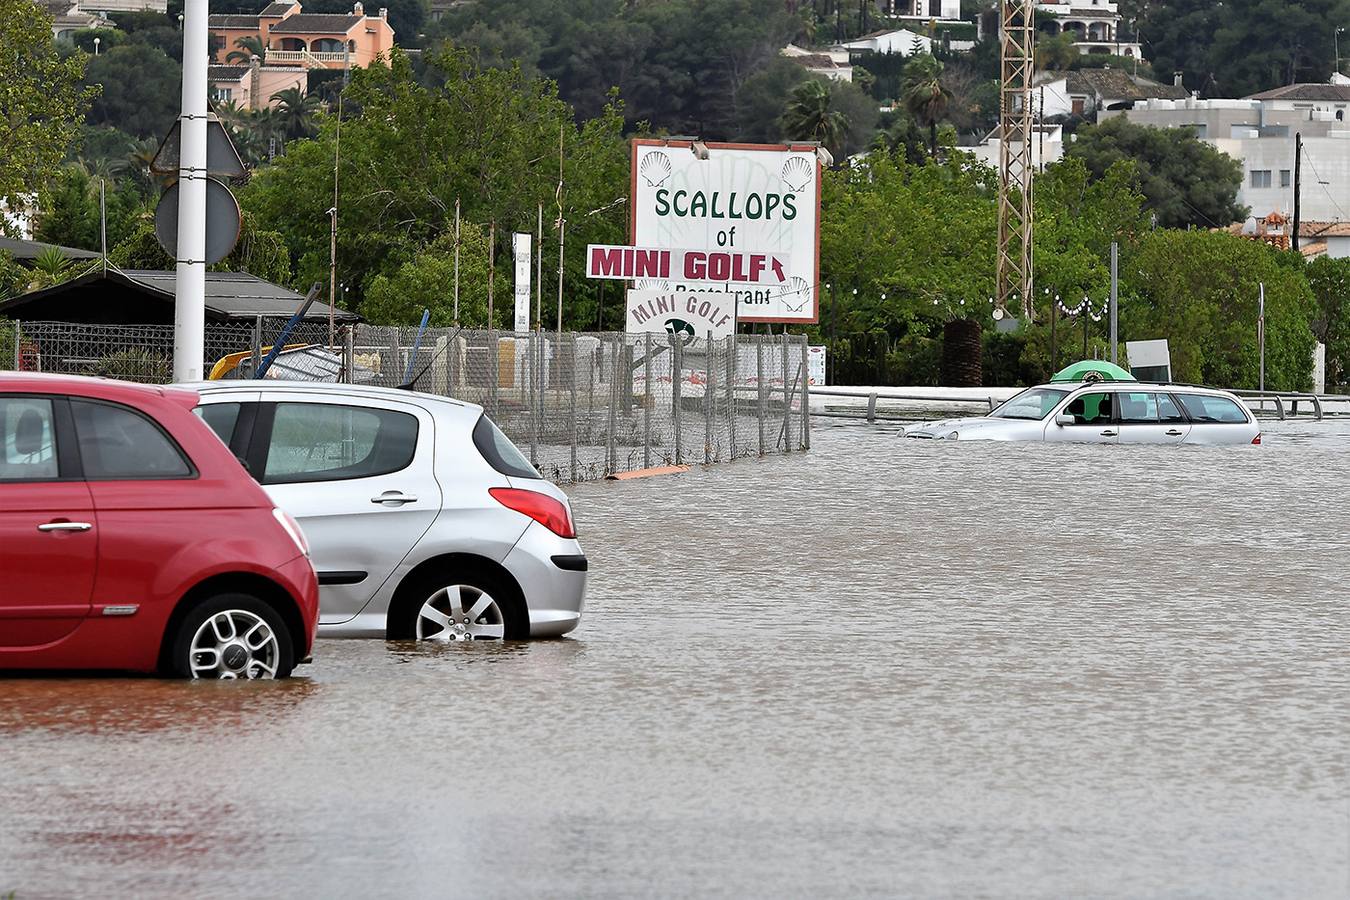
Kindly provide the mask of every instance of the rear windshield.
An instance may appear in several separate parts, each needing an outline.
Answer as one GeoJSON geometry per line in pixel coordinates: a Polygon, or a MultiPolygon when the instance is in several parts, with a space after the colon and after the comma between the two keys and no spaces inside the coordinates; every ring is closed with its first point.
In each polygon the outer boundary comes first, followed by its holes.
{"type": "Polygon", "coordinates": [[[486,415],[482,415],[473,429],[473,442],[485,460],[497,471],[507,476],[537,479],[542,478],[529,461],[486,415]]]}
{"type": "Polygon", "coordinates": [[[1218,396],[1186,394],[1177,394],[1178,398],[1193,421],[1199,423],[1245,424],[1248,420],[1246,413],[1238,404],[1229,398],[1218,396]]]}

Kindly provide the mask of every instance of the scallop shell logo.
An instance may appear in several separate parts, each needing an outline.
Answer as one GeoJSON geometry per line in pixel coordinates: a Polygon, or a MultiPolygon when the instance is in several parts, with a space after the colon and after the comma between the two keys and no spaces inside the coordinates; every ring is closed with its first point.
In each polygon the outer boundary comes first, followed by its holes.
{"type": "Polygon", "coordinates": [[[778,296],[784,307],[791,312],[799,312],[805,308],[811,297],[811,286],[805,279],[794,276],[786,283],[780,287],[778,296]]]}
{"type": "Polygon", "coordinates": [[[801,194],[814,179],[816,172],[815,164],[803,156],[792,156],[784,163],[780,176],[783,181],[794,194],[801,194]]]}
{"type": "Polygon", "coordinates": [[[640,165],[639,171],[648,186],[654,188],[658,187],[668,179],[672,172],[672,166],[670,160],[664,152],[658,150],[649,152],[645,155],[640,165]]]}
{"type": "Polygon", "coordinates": [[[672,289],[670,282],[664,280],[646,279],[636,279],[636,289],[645,291],[649,290],[653,291],[668,292],[672,289]]]}

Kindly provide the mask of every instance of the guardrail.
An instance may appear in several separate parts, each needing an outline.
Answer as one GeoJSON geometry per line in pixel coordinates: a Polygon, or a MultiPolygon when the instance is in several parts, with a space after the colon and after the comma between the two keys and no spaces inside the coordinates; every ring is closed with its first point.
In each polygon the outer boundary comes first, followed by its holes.
{"type": "MultiPolygon", "coordinates": [[[[878,400],[913,401],[935,403],[957,403],[987,406],[988,411],[995,409],[1003,400],[994,396],[973,397],[968,395],[953,395],[909,394],[885,391],[871,391],[866,393],[835,390],[822,387],[811,387],[810,392],[811,397],[838,397],[854,399],[867,399],[867,404],[865,417],[867,422],[873,423],[879,420],[892,421],[907,420],[907,417],[888,416],[878,416],[876,408],[878,400]]],[[[860,418],[858,414],[846,412],[812,411],[813,416],[844,418],[860,418]]]]}
{"type": "MultiPolygon", "coordinates": [[[[1285,402],[1289,402],[1290,416],[1297,417],[1299,403],[1306,402],[1312,406],[1314,419],[1320,422],[1326,415],[1341,415],[1350,414],[1350,409],[1329,411],[1324,408],[1325,403],[1350,404],[1350,395],[1321,394],[1300,392],[1235,390],[1230,391],[1245,401],[1254,400],[1260,405],[1253,412],[1263,413],[1265,402],[1270,401],[1274,403],[1276,415],[1281,420],[1286,419],[1285,402]]],[[[1249,407],[1254,405],[1249,402],[1249,407]]]]}

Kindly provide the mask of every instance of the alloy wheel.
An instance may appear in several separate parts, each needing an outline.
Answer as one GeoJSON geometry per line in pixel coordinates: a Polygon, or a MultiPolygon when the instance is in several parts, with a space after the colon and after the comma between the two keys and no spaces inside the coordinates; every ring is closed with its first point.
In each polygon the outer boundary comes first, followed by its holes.
{"type": "Polygon", "coordinates": [[[502,639],[505,635],[505,622],[500,606],[487,592],[471,585],[452,585],[434,592],[419,608],[416,623],[416,638],[420,640],[465,641],[480,639],[502,639]]]}
{"type": "Polygon", "coordinates": [[[195,679],[271,679],[276,677],[281,651],[277,635],[265,620],[253,612],[237,609],[220,611],[209,617],[197,630],[192,639],[189,660],[191,676],[195,679]]]}

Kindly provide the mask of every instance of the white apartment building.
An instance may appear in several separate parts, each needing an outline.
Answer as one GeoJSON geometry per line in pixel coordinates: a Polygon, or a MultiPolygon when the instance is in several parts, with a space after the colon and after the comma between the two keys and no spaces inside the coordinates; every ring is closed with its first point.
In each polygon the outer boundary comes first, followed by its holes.
{"type": "Polygon", "coordinates": [[[1122,17],[1114,0],[1037,0],[1036,11],[1052,14],[1058,20],[1045,31],[1052,36],[1069,31],[1076,35],[1075,41],[1081,54],[1111,54],[1125,57],[1142,58],[1142,49],[1139,43],[1132,41],[1123,42],[1118,38],[1122,17]]]}
{"type": "Polygon", "coordinates": [[[1289,85],[1239,100],[1151,100],[1135,104],[1133,109],[1100,112],[1099,121],[1111,115],[1123,115],[1136,124],[1165,128],[1185,128],[1243,164],[1243,180],[1238,199],[1258,218],[1276,211],[1288,216],[1293,212],[1296,136],[1302,137],[1301,202],[1300,212],[1302,219],[1331,222],[1350,222],[1350,83],[1289,85]]]}

